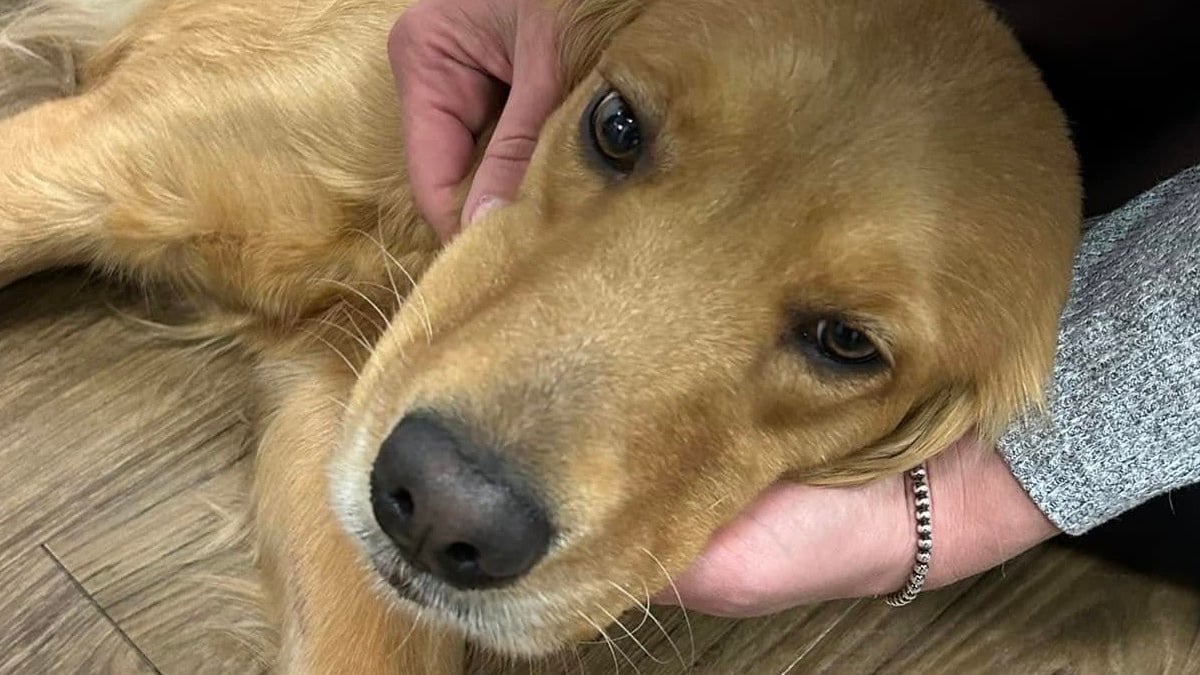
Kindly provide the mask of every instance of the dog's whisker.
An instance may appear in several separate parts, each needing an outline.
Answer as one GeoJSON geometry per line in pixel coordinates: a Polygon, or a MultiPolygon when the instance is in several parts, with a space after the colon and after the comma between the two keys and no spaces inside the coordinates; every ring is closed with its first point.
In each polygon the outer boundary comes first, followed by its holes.
{"type": "Polygon", "coordinates": [[[390,324],[390,319],[377,304],[361,291],[356,288],[352,285],[339,280],[326,278],[318,278],[316,281],[333,284],[345,289],[353,293],[362,299],[377,312],[380,317],[384,322],[385,326],[390,324]]]}
{"type": "Polygon", "coordinates": [[[649,659],[658,664],[664,664],[667,662],[658,658],[649,651],[642,641],[638,639],[630,629],[618,618],[614,616],[606,609],[597,603],[593,603],[595,607],[601,611],[606,616],[616,625],[620,627],[625,633],[649,659]]]}
{"type": "Polygon", "coordinates": [[[318,324],[334,329],[345,335],[368,352],[369,354],[372,348],[361,336],[357,335],[349,329],[326,318],[320,318],[316,320],[318,324]]]}
{"type": "Polygon", "coordinates": [[[393,650],[393,654],[399,654],[419,628],[421,624],[425,619],[425,608],[419,605],[413,617],[411,625],[405,636],[399,642],[393,650]]]}
{"type": "MultiPolygon", "coordinates": [[[[316,281],[322,281],[340,286],[354,293],[361,298],[373,309],[383,322],[381,333],[386,334],[388,328],[392,325],[392,321],[376,302],[372,300],[362,292],[350,285],[334,279],[321,278],[316,281]]],[[[409,341],[412,340],[411,332],[406,329],[406,334],[409,341]]],[[[403,352],[402,345],[397,344],[400,349],[400,354],[403,358],[403,352]]],[[[360,380],[362,375],[359,375],[360,380]]]]}
{"type": "Polygon", "coordinates": [[[362,307],[354,305],[347,305],[346,310],[347,319],[353,326],[367,341],[373,345],[377,342],[378,338],[387,330],[389,324],[376,321],[375,316],[362,307]],[[360,320],[365,323],[366,329],[359,324],[360,320]]]}
{"type": "Polygon", "coordinates": [[[636,666],[629,658],[611,638],[605,630],[583,612],[576,609],[576,613],[595,629],[604,638],[604,642],[609,648],[614,664],[614,673],[620,673],[620,662],[617,656],[618,651],[628,661],[629,661],[636,671],[638,670],[636,666]]]}
{"type": "Polygon", "coordinates": [[[422,316],[425,325],[428,341],[432,343],[433,335],[431,318],[427,303],[414,277],[410,274],[406,268],[387,248],[380,239],[375,241],[383,254],[388,258],[405,277],[410,284],[411,292],[420,304],[422,316]]]}
{"type": "MultiPolygon", "coordinates": [[[[378,312],[373,314],[357,304],[346,303],[342,305],[349,316],[351,312],[360,317],[365,321],[369,322],[370,327],[377,332],[381,333],[387,328],[389,321],[383,321],[377,320],[378,312]]],[[[380,288],[387,292],[386,288],[377,284],[365,282],[358,282],[359,285],[376,288],[380,288]]]]}
{"type": "Polygon", "coordinates": [[[644,590],[646,594],[646,598],[644,602],[638,599],[618,584],[610,580],[608,583],[621,593],[627,597],[645,612],[643,620],[635,630],[639,630],[645,623],[647,619],[653,623],[663,635],[666,640],[678,659],[682,667],[687,668],[685,660],[675,641],[659,620],[654,615],[651,608],[650,597],[650,593],[647,585],[643,582],[644,590]]]}
{"type": "Polygon", "coordinates": [[[675,596],[681,611],[689,637],[690,647],[690,657],[688,663],[694,663],[696,656],[696,648],[694,634],[688,613],[683,605],[682,597],[675,582],[667,569],[660,559],[649,550],[642,546],[641,550],[651,558],[663,573],[675,596]]]}
{"type": "MultiPolygon", "coordinates": [[[[364,231],[358,231],[361,235],[372,241],[379,250],[384,261],[384,269],[390,285],[390,289],[379,285],[382,289],[391,291],[397,303],[397,308],[409,301],[400,291],[396,283],[395,277],[387,263],[390,259],[393,264],[400,268],[415,289],[415,282],[399,262],[387,249],[382,240],[382,217],[378,217],[377,222],[377,227],[380,236],[377,238],[364,231]]],[[[406,325],[405,338],[411,342],[414,337],[406,325]]],[[[385,324],[385,329],[392,325],[390,321],[385,324]]],[[[425,322],[428,326],[428,317],[426,312],[425,322]]],[[[431,342],[431,333],[429,339],[431,342]]]]}
{"type": "Polygon", "coordinates": [[[331,395],[327,395],[325,398],[330,402],[334,403],[347,413],[350,412],[349,404],[331,395]]]}
{"type": "Polygon", "coordinates": [[[314,338],[322,343],[341,359],[350,370],[355,375],[356,379],[361,379],[361,374],[358,368],[355,367],[351,360],[347,358],[345,354],[334,345],[318,333],[308,328],[304,328],[303,331],[309,336],[314,338]]]}
{"type": "Polygon", "coordinates": [[[576,659],[577,664],[579,668],[580,675],[585,675],[585,667],[583,661],[582,656],[577,645],[572,645],[572,652],[576,659]]]}
{"type": "Polygon", "coordinates": [[[637,607],[643,610],[643,616],[641,621],[638,626],[633,629],[636,631],[644,627],[647,621],[653,619],[649,604],[649,595],[647,592],[647,599],[645,603],[639,601],[613,581],[608,582],[621,591],[634,602],[637,607]]]}
{"type": "MultiPolygon", "coordinates": [[[[634,603],[638,608],[643,610],[643,615],[639,624],[632,629],[633,633],[643,628],[647,622],[647,618],[648,606],[644,606],[640,601],[626,593],[627,596],[632,598],[634,603]]],[[[622,591],[615,583],[610,580],[606,582],[622,591]]],[[[625,636],[619,636],[612,639],[619,640],[625,639],[625,636]]],[[[613,621],[619,621],[615,618],[610,616],[613,621]]],[[[604,611],[602,607],[600,611],[604,611]]]]}
{"type": "MultiPolygon", "coordinates": [[[[347,308],[344,313],[347,320],[353,328],[355,332],[360,339],[362,343],[369,353],[372,350],[371,345],[374,341],[368,337],[366,333],[355,319],[351,310],[347,308]]],[[[377,327],[372,324],[373,329],[377,327]]]]}
{"type": "Polygon", "coordinates": [[[372,236],[364,231],[361,234],[371,240],[380,251],[382,259],[384,263],[384,270],[388,278],[391,290],[399,306],[405,301],[404,295],[400,292],[391,269],[387,264],[388,260],[386,255],[387,251],[383,241],[382,224],[383,220],[382,211],[382,207],[380,207],[380,211],[377,215],[376,226],[379,236],[378,238],[372,236]]]}
{"type": "Polygon", "coordinates": [[[675,639],[660,621],[654,615],[651,609],[651,594],[648,586],[643,579],[642,583],[645,596],[645,604],[651,620],[658,628],[679,660],[682,669],[686,671],[688,668],[688,664],[684,659],[675,639]]]}
{"type": "Polygon", "coordinates": [[[397,301],[398,304],[403,303],[405,300],[394,285],[388,286],[378,283],[366,281],[362,281],[361,284],[367,286],[391,293],[397,301]]]}

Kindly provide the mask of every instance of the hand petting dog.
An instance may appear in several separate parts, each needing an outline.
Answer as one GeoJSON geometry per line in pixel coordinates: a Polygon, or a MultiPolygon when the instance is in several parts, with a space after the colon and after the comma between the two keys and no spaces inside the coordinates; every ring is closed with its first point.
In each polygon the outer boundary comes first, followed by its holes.
{"type": "Polygon", "coordinates": [[[538,0],[515,0],[497,3],[490,0],[439,0],[415,5],[396,22],[388,45],[398,89],[406,104],[404,117],[410,175],[419,208],[442,239],[447,240],[487,209],[511,199],[525,171],[541,125],[561,99],[554,28],[555,13],[538,0]],[[502,108],[499,120],[459,217],[454,190],[467,175],[479,135],[502,108]]]}

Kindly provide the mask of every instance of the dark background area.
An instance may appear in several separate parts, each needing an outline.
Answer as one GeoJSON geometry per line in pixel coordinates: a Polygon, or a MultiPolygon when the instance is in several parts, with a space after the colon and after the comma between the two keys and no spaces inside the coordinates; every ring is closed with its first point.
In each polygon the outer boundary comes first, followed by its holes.
{"type": "Polygon", "coordinates": [[[1110,211],[1160,181],[1200,161],[1200,0],[989,0],[1013,28],[1028,53],[1042,70],[1045,80],[1069,118],[1082,161],[1089,216],[1110,211]]]}

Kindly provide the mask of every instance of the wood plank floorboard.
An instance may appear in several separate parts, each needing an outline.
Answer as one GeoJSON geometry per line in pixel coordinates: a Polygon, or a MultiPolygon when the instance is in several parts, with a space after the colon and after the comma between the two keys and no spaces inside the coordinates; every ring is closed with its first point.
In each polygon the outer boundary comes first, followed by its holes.
{"type": "Polygon", "coordinates": [[[0,573],[0,615],[3,625],[0,635],[0,673],[15,675],[19,673],[155,673],[152,665],[118,630],[48,552],[35,546],[14,557],[14,562],[0,573]]]}

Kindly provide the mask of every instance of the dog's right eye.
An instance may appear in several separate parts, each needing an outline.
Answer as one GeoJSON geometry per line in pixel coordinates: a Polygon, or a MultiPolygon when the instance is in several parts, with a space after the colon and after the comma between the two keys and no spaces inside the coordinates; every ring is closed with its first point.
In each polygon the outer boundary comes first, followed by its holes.
{"type": "Polygon", "coordinates": [[[641,154],[642,142],[642,135],[639,123],[631,108],[621,95],[614,90],[609,90],[598,97],[591,107],[587,125],[590,135],[591,145],[607,167],[621,174],[627,174],[631,172],[641,154]]]}

